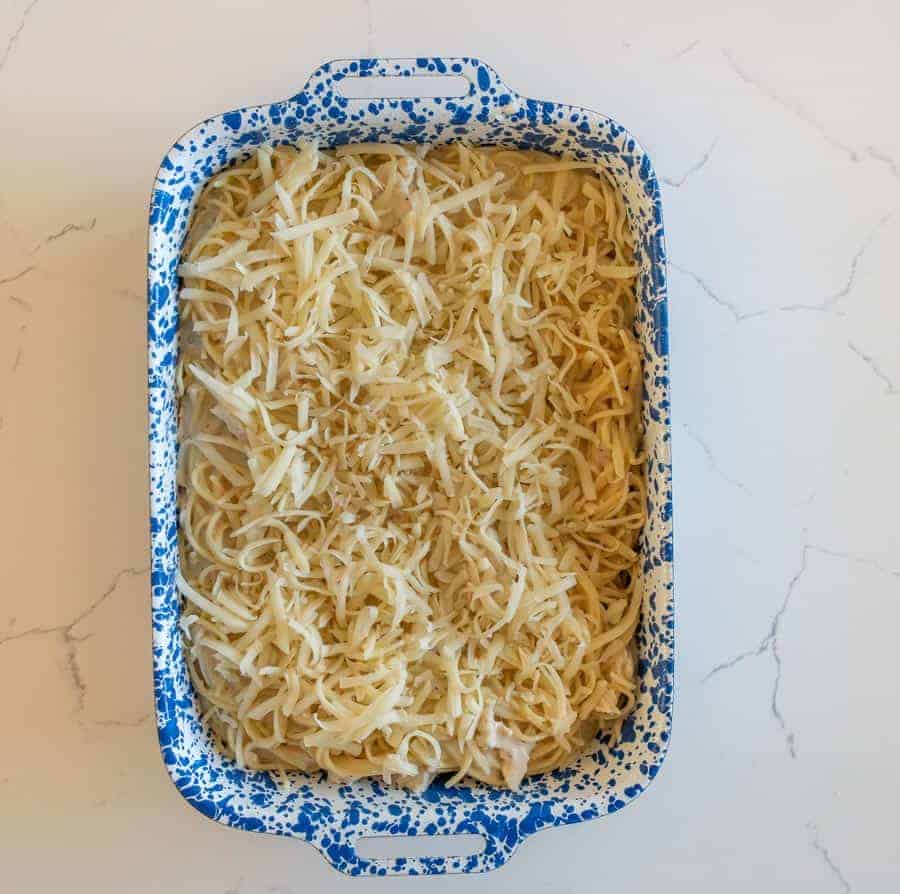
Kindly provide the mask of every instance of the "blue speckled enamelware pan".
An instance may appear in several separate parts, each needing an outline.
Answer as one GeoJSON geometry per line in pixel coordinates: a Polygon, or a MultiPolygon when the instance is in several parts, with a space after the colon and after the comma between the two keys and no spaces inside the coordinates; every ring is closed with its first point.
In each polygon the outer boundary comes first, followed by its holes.
{"type": "Polygon", "coordinates": [[[302,91],[286,101],[224,113],[199,124],[175,143],[163,159],[154,187],[149,218],[148,309],[153,653],[159,740],[166,767],[180,793],[202,813],[230,827],[300,838],[313,844],[334,867],[350,874],[424,874],[483,871],[505,864],[525,838],[543,828],[593,819],[618,810],[643,791],[661,767],[670,734],[674,670],[671,468],[665,259],[659,185],[648,157],[626,130],[606,117],[580,108],[518,97],[486,64],[474,59],[338,60],[318,68],[302,91]],[[623,194],[637,240],[640,304],[636,325],[644,360],[644,415],[648,461],[648,521],[641,541],[646,590],[638,640],[640,655],[640,698],[619,742],[612,746],[599,739],[595,750],[562,770],[526,779],[517,793],[477,785],[448,788],[436,783],[422,793],[387,788],[373,780],[341,785],[300,774],[281,787],[268,773],[244,771],[218,752],[200,721],[184,659],[179,623],[180,601],[174,582],[178,564],[175,466],[178,451],[174,375],[178,346],[177,269],[182,243],[197,194],[210,176],[250,153],[257,144],[316,140],[323,146],[362,141],[448,142],[464,138],[474,143],[529,147],[597,162],[613,175],[623,194]],[[485,838],[485,849],[476,856],[378,860],[361,858],[353,846],[358,837],[372,835],[441,835],[472,832],[485,838]],[[339,82],[348,77],[445,75],[462,75],[471,86],[461,98],[348,99],[338,93],[339,82]]]}

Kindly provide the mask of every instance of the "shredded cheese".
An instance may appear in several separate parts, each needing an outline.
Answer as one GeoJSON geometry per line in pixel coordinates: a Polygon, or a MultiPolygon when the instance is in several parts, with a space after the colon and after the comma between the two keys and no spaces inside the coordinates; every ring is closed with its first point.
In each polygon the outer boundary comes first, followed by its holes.
{"type": "Polygon", "coordinates": [[[637,267],[623,201],[596,165],[518,150],[363,144],[322,152],[315,146],[259,147],[253,159],[216,176],[201,195],[182,259],[182,347],[177,378],[181,403],[180,505],[182,623],[192,676],[206,716],[226,749],[243,766],[274,771],[323,769],[339,781],[373,775],[407,786],[426,786],[438,773],[516,789],[525,776],[562,766],[602,732],[615,736],[637,697],[633,641],[643,596],[636,544],[646,514],[640,420],[641,362],[633,331],[637,267]]]}

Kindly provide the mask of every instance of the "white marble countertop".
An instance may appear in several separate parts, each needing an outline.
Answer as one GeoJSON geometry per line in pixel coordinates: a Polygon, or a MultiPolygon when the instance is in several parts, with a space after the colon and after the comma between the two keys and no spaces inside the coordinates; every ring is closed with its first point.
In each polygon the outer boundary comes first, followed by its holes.
{"type": "Polygon", "coordinates": [[[291,95],[324,58],[353,55],[471,54],[487,60],[522,94],[600,108],[632,130],[648,148],[663,179],[669,251],[674,404],[678,681],[674,738],[665,769],[646,795],[614,817],[536,836],[496,875],[417,882],[429,890],[514,888],[527,894],[606,890],[620,892],[892,892],[900,889],[896,813],[900,790],[895,638],[900,622],[900,305],[896,264],[900,229],[899,6],[889,1],[855,4],[766,0],[755,4],[554,2],[408,2],[83,2],[4,0],[0,3],[0,426],[3,568],[0,596],[0,690],[5,711],[0,748],[0,861],[5,892],[173,892],[251,894],[413,887],[405,881],[349,882],[304,844],[231,831],[203,819],[182,800],[163,771],[151,716],[146,473],[144,273],[147,202],[157,163],[174,138],[209,113],[291,95]]]}

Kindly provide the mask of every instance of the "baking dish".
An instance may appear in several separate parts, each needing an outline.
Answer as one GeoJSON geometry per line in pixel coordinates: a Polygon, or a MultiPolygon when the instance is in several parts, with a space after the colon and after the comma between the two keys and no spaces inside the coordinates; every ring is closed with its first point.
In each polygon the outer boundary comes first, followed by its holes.
{"type": "Polygon", "coordinates": [[[150,440],[153,656],[158,734],[164,762],[178,790],[198,811],[228,826],[303,839],[315,845],[334,867],[350,874],[426,874],[482,871],[503,865],[525,838],[543,828],[574,823],[612,813],[636,797],[660,769],[670,735],[674,668],[674,604],[666,279],[660,192],[649,158],[622,126],[599,114],[571,106],[522,98],[509,89],[489,66],[473,58],[345,59],[320,66],[300,93],[282,102],[228,112],[199,124],[172,146],[159,167],[150,207],[148,269],[149,430],[150,440]],[[474,143],[526,147],[598,162],[614,177],[623,195],[636,237],[636,262],[640,265],[637,333],[643,349],[645,442],[648,454],[648,520],[640,542],[646,590],[638,635],[640,698],[617,744],[597,740],[596,750],[559,771],[528,778],[516,793],[473,784],[448,789],[437,782],[421,794],[388,787],[371,780],[341,785],[298,773],[281,782],[268,773],[244,771],[217,751],[198,714],[182,650],[180,600],[174,584],[178,564],[176,495],[177,417],[174,382],[178,332],[177,265],[194,201],[206,180],[227,165],[248,155],[257,144],[317,140],[321,146],[374,141],[449,142],[462,138],[474,143]],[[464,833],[482,835],[485,849],[472,856],[366,859],[354,849],[358,838],[375,835],[442,835],[464,833]],[[347,78],[464,77],[468,90],[456,98],[348,99],[339,91],[347,78]]]}

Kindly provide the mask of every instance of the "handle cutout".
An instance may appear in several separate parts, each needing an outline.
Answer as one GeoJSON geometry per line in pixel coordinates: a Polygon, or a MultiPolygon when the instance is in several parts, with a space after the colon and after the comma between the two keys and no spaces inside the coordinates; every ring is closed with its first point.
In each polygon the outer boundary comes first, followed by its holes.
{"type": "Polygon", "coordinates": [[[346,99],[450,98],[465,96],[470,92],[470,82],[463,75],[420,75],[398,76],[349,76],[340,81],[335,90],[346,99]]]}
{"type": "Polygon", "coordinates": [[[403,858],[468,857],[479,854],[485,849],[486,842],[482,835],[474,834],[457,834],[455,835],[379,836],[366,836],[356,839],[354,847],[359,858],[370,860],[388,860],[403,858]]]}

